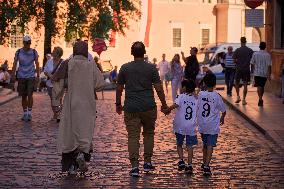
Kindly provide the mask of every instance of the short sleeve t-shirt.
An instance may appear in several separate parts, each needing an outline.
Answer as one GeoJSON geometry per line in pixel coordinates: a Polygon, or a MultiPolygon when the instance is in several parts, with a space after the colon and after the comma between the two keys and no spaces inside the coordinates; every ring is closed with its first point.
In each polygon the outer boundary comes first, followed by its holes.
{"type": "Polygon", "coordinates": [[[268,69],[272,64],[271,57],[269,53],[263,50],[258,51],[260,52],[255,52],[252,57],[251,62],[252,65],[254,65],[254,76],[267,77],[268,75],[268,69]]]}
{"type": "Polygon", "coordinates": [[[158,66],[159,71],[160,69],[160,74],[161,76],[165,76],[165,74],[166,74],[170,71],[171,67],[170,69],[170,63],[165,60],[166,61],[161,61],[158,66]]]}
{"type": "Polygon", "coordinates": [[[224,103],[220,95],[216,92],[215,91],[211,92],[205,91],[203,91],[199,93],[198,100],[198,106],[197,117],[199,132],[205,134],[219,134],[220,132],[220,112],[225,112],[226,110],[224,103]]]}
{"type": "Polygon", "coordinates": [[[173,123],[173,128],[175,133],[179,133],[180,134],[194,136],[196,135],[197,117],[197,108],[198,102],[196,98],[192,95],[183,93],[185,94],[181,94],[175,99],[175,103],[179,106],[176,111],[176,114],[173,123]]]}
{"type": "Polygon", "coordinates": [[[161,83],[160,79],[159,74],[157,70],[153,64],[150,64],[144,61],[132,61],[132,62],[122,65],[118,75],[118,84],[125,85],[125,93],[124,112],[143,112],[151,110],[157,107],[156,105],[154,97],[153,84],[161,83]]]}
{"type": "Polygon", "coordinates": [[[233,59],[235,59],[237,60],[236,65],[236,69],[238,70],[245,71],[249,71],[250,69],[250,61],[252,57],[254,51],[246,46],[242,46],[242,47],[236,49],[236,50],[233,55],[233,59]]]}
{"type": "Polygon", "coordinates": [[[20,49],[16,52],[15,57],[18,58],[19,63],[18,72],[17,78],[30,78],[35,77],[35,61],[38,57],[38,54],[36,50],[34,49],[29,49],[28,51],[22,50],[24,49],[20,49]]]}

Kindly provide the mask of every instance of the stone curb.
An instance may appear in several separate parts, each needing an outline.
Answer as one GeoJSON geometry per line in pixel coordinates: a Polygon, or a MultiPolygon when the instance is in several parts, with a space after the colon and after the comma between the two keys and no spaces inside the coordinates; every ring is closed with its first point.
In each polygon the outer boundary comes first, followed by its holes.
{"type": "Polygon", "coordinates": [[[264,135],[274,143],[282,149],[284,149],[284,147],[283,147],[277,142],[278,140],[273,137],[273,133],[271,133],[265,129],[259,124],[254,121],[248,116],[240,110],[225,98],[221,95],[223,100],[229,107],[240,115],[248,122],[264,135]]]}
{"type": "Polygon", "coordinates": [[[0,102],[0,106],[1,106],[16,99],[20,97],[16,94],[14,95],[16,96],[11,96],[11,98],[9,98],[6,100],[0,102]]]}

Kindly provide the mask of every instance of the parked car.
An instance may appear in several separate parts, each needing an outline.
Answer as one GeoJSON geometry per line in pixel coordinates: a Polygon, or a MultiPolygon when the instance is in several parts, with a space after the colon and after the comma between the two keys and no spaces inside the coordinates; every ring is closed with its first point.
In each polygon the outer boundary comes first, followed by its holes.
{"type": "MultiPolygon", "coordinates": [[[[223,57],[224,54],[227,53],[227,47],[232,46],[234,51],[242,45],[239,43],[222,43],[222,44],[215,45],[217,44],[211,44],[204,47],[206,48],[201,49],[200,53],[198,53],[197,57],[200,64],[200,72],[197,77],[198,80],[201,80],[204,76],[203,70],[202,67],[205,66],[209,67],[210,70],[215,74],[217,79],[217,83],[221,83],[223,84],[225,79],[225,75],[222,63],[220,60],[220,57],[223,57]]],[[[254,51],[258,51],[259,49],[259,44],[255,43],[247,43],[247,46],[253,50],[254,51]]]]}

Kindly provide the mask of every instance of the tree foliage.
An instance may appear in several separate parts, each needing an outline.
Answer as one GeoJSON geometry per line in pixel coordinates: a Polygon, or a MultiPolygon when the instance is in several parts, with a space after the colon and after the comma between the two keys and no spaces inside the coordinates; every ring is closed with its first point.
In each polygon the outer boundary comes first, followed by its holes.
{"type": "Polygon", "coordinates": [[[134,19],[139,16],[139,12],[137,8],[139,5],[140,0],[1,0],[0,5],[0,44],[3,44],[10,34],[10,24],[15,23],[21,27],[23,31],[29,22],[33,20],[36,24],[36,30],[39,30],[43,25],[45,28],[45,34],[48,37],[55,37],[59,35],[64,35],[66,40],[69,41],[74,38],[89,37],[93,39],[97,37],[107,39],[109,36],[109,32],[111,29],[124,34],[125,28],[127,28],[129,19],[134,19]]]}

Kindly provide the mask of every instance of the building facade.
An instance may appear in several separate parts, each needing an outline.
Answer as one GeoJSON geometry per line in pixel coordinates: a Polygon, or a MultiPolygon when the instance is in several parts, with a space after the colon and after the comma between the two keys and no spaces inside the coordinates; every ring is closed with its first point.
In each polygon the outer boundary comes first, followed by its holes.
{"type": "MultiPolygon", "coordinates": [[[[195,46],[199,48],[210,43],[231,42],[239,42],[240,36],[246,36],[249,42],[260,42],[260,36],[253,38],[253,28],[245,28],[243,20],[243,14],[245,7],[243,1],[219,0],[141,0],[141,17],[140,22],[130,21],[128,29],[125,36],[112,33],[113,40],[109,46],[107,51],[102,53],[100,58],[103,60],[110,60],[112,64],[119,66],[131,60],[130,48],[133,42],[138,40],[144,42],[147,47],[147,53],[151,61],[155,57],[159,61],[163,53],[167,54],[167,59],[171,60],[174,54],[184,51],[186,55],[189,55],[190,47],[195,46]]],[[[16,49],[22,46],[22,35],[16,26],[11,26],[12,33],[9,46],[0,46],[0,63],[8,59],[11,66],[16,49]]],[[[26,33],[32,36],[32,46],[38,50],[41,61],[43,58],[43,45],[44,37],[42,34],[44,30],[38,33],[34,33],[32,27],[26,33]]],[[[65,41],[63,37],[54,41],[53,46],[61,46],[64,50],[63,58],[69,57],[72,52],[72,44],[65,41]]],[[[92,52],[91,48],[92,44],[89,44],[90,52],[92,52]]]]}
{"type": "MultiPolygon", "coordinates": [[[[251,43],[259,42],[265,40],[265,32],[264,27],[260,28],[246,27],[245,20],[245,10],[249,8],[245,5],[244,0],[218,0],[214,10],[216,15],[216,42],[219,43],[227,42],[238,43],[240,42],[240,37],[246,36],[248,42],[251,43]]],[[[260,6],[256,9],[264,9],[264,6],[260,6]]]]}

